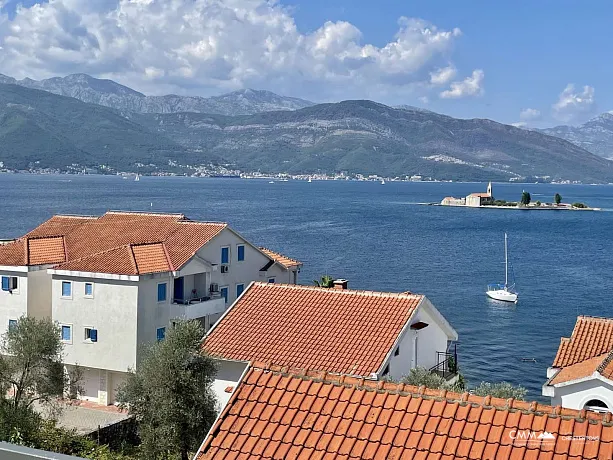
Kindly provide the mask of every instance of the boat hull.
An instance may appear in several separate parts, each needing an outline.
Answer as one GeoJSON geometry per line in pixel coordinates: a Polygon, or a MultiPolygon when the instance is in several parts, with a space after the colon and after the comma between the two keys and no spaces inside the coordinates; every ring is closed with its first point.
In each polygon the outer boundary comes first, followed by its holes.
{"type": "Polygon", "coordinates": [[[495,300],[509,302],[516,302],[518,298],[518,294],[504,290],[493,290],[491,291],[486,291],[487,295],[491,298],[495,300]]]}

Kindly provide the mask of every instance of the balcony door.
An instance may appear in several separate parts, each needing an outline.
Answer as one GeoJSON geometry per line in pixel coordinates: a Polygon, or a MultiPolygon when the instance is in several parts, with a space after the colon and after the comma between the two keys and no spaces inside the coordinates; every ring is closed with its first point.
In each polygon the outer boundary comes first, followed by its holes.
{"type": "Polygon", "coordinates": [[[174,278],[174,300],[177,301],[184,301],[184,277],[174,278]]]}

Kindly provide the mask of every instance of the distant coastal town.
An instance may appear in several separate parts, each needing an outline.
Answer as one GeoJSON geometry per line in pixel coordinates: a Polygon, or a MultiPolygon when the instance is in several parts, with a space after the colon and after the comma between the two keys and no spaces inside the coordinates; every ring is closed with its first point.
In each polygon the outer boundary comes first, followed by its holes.
{"type": "Polygon", "coordinates": [[[602,210],[599,208],[592,208],[582,202],[566,203],[562,203],[562,196],[558,193],[554,194],[552,203],[537,201],[533,202],[530,193],[524,190],[519,201],[510,201],[495,199],[493,192],[492,182],[488,182],[487,192],[476,192],[460,198],[450,196],[443,198],[440,203],[429,203],[429,204],[441,206],[464,207],[494,209],[544,210],[592,210],[590,211],[602,210]]]}

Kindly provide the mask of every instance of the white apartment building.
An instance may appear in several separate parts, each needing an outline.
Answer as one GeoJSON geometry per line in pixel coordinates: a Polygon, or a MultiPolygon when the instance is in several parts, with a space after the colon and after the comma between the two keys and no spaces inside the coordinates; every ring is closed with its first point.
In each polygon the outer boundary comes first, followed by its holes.
{"type": "Polygon", "coordinates": [[[301,266],[299,262],[267,249],[261,249],[251,244],[226,224],[191,221],[181,214],[163,214],[120,212],[108,212],[100,217],[55,216],[21,238],[0,247],[0,276],[2,280],[0,295],[0,333],[23,315],[50,317],[60,325],[67,369],[78,364],[84,370],[81,398],[103,404],[114,404],[117,386],[124,381],[128,368],[136,367],[145,346],[163,338],[174,319],[199,319],[207,331],[252,281],[295,283],[301,266]]]}

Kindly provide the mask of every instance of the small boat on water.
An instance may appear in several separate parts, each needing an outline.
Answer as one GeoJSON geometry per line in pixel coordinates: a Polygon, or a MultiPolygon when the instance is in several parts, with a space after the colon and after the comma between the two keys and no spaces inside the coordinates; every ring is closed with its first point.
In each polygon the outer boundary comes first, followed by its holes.
{"type": "Polygon", "coordinates": [[[134,181],[140,181],[140,176],[137,174],[135,177],[134,181]]]}
{"type": "Polygon", "coordinates": [[[308,182],[311,183],[312,181],[312,180],[309,176],[308,182]]]}
{"type": "Polygon", "coordinates": [[[505,232],[505,281],[504,285],[498,284],[492,284],[488,285],[486,293],[491,299],[508,302],[517,302],[518,298],[518,294],[515,291],[515,285],[514,281],[510,286],[508,279],[508,238],[505,232]]]}
{"type": "Polygon", "coordinates": [[[385,185],[385,181],[383,178],[381,181],[382,186],[383,185],[385,185]]]}
{"type": "Polygon", "coordinates": [[[275,182],[271,180],[270,182],[269,180],[269,184],[274,184],[275,182]]]}

